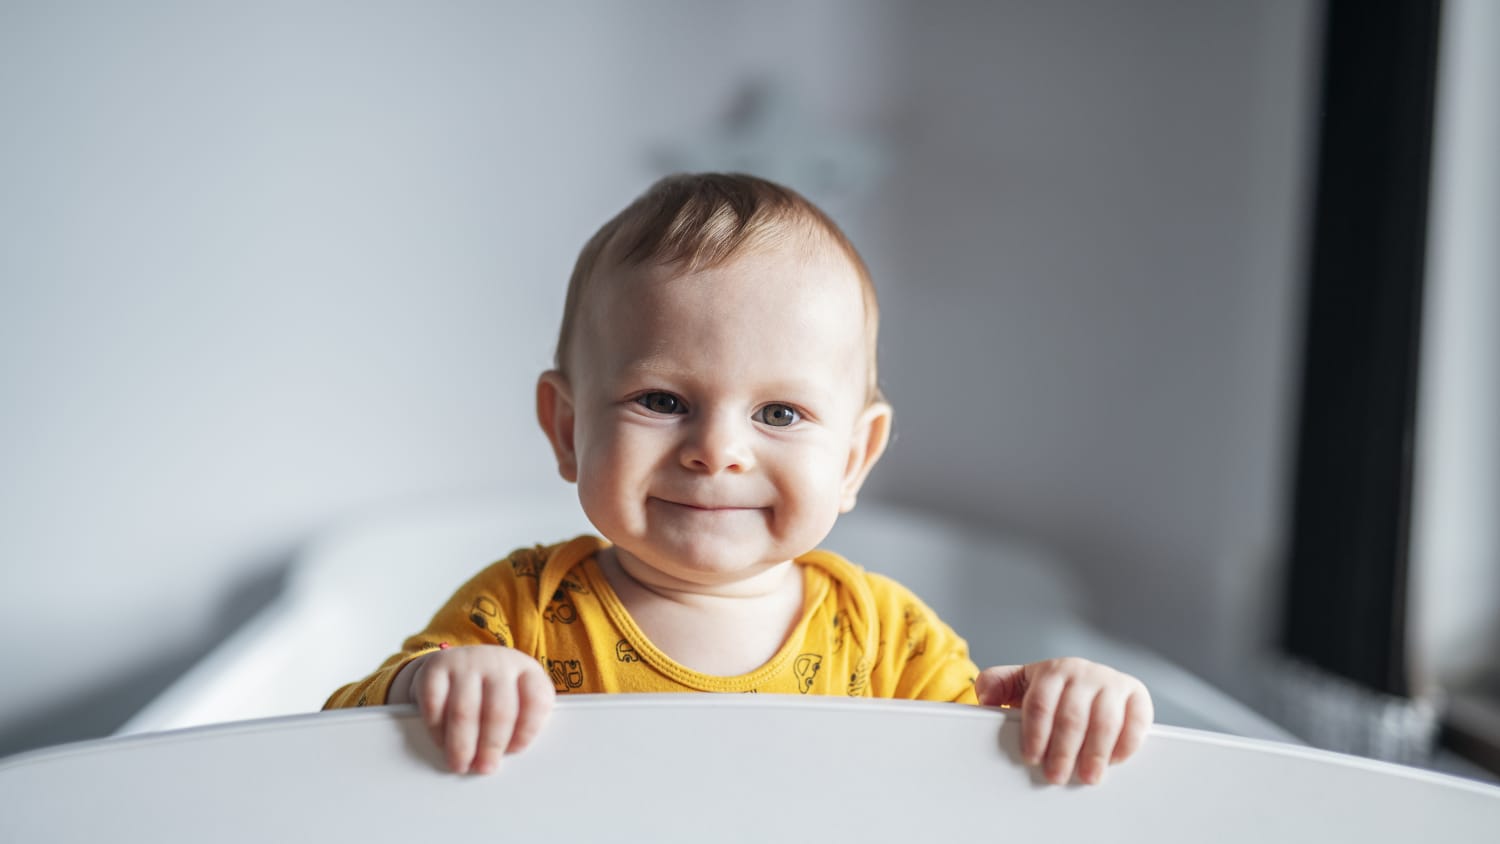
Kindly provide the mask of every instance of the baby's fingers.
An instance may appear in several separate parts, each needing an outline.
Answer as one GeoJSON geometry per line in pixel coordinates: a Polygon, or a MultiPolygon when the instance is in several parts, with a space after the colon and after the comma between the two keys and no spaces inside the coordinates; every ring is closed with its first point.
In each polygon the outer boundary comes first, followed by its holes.
{"type": "Polygon", "coordinates": [[[477,748],[472,767],[473,773],[486,774],[498,769],[500,761],[510,744],[517,720],[517,697],[516,678],[507,676],[490,676],[483,679],[477,748]]]}
{"type": "Polygon", "coordinates": [[[444,745],[444,725],[447,700],[450,689],[450,677],[446,671],[438,670],[428,671],[426,665],[419,665],[414,670],[418,672],[411,685],[411,694],[435,744],[440,747],[444,745]]]}
{"type": "Polygon", "coordinates": [[[1078,776],[1084,783],[1095,784],[1101,782],[1116,750],[1126,718],[1126,696],[1120,693],[1103,689],[1094,700],[1088,731],[1078,758],[1078,776]]]}
{"type": "Polygon", "coordinates": [[[1149,728],[1154,719],[1154,706],[1148,691],[1142,686],[1127,698],[1124,726],[1110,760],[1114,763],[1122,762],[1138,751],[1145,741],[1149,728]]]}
{"type": "Polygon", "coordinates": [[[516,753],[526,748],[546,724],[555,703],[556,692],[549,678],[541,670],[529,670],[522,673],[517,680],[519,699],[519,713],[507,753],[516,753]]]}
{"type": "Polygon", "coordinates": [[[1044,769],[1047,779],[1054,784],[1064,784],[1070,779],[1081,747],[1089,730],[1092,714],[1093,695],[1073,684],[1069,684],[1060,696],[1052,721],[1051,735],[1048,741],[1044,769]]]}
{"type": "Polygon", "coordinates": [[[1055,714],[1067,682],[1065,677],[1055,673],[1045,673],[1035,679],[1027,690],[1022,705],[1022,755],[1025,762],[1030,765],[1040,764],[1051,740],[1055,714]]]}
{"type": "Polygon", "coordinates": [[[477,673],[463,672],[452,677],[444,717],[444,730],[443,743],[449,768],[457,774],[469,771],[474,758],[480,729],[480,711],[482,692],[482,679],[477,673]]]}

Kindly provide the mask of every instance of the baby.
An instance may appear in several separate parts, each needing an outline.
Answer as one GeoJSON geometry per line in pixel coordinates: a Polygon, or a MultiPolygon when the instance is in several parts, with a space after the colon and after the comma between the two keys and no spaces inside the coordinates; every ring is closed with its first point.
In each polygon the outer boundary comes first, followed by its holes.
{"type": "Polygon", "coordinates": [[[543,728],[558,693],[681,691],[844,695],[962,702],[1018,707],[1022,715],[1022,756],[1053,782],[1100,782],[1107,766],[1136,752],[1154,715],[1149,693],[1136,678],[1075,658],[977,670],[962,640],[904,587],[816,547],[854,504],[861,485],[887,445],[893,412],[878,389],[876,367],[877,301],[865,264],[839,228],[809,201],[782,186],[744,175],[701,174],[666,177],[600,229],[582,250],[570,281],[554,369],[539,376],[536,411],[564,479],[577,485],[582,509],[604,539],[589,536],[518,551],[474,577],[374,675],[334,692],[326,707],[414,702],[454,772],[492,772],[505,754],[524,749],[543,728]]]}

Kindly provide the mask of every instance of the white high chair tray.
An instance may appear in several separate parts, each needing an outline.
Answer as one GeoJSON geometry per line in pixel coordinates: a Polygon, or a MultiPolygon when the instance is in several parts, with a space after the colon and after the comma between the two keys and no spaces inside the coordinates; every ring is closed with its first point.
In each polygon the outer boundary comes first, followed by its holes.
{"type": "Polygon", "coordinates": [[[116,839],[185,842],[506,840],[741,841],[777,840],[904,841],[978,840],[1216,842],[1358,841],[1362,843],[1491,840],[1500,825],[1500,788],[1387,764],[1286,745],[1158,726],[1135,759],[1114,769],[1101,787],[1049,786],[1018,762],[1019,723],[997,710],[957,705],[764,696],[655,695],[587,696],[561,698],[551,724],[529,751],[507,759],[497,774],[483,777],[447,774],[425,729],[408,706],[298,716],[94,741],[33,752],[0,762],[0,842],[91,842],[116,839]]]}

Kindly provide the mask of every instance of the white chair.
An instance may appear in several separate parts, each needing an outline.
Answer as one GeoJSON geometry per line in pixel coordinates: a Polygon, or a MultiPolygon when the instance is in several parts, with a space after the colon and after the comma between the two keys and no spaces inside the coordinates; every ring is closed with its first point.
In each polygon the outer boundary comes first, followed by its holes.
{"type": "Polygon", "coordinates": [[[1047,785],[1017,760],[1019,725],[997,710],[953,704],[741,695],[583,695],[563,698],[538,742],[490,776],[457,776],[443,771],[438,752],[410,707],[377,707],[103,740],[43,750],[0,761],[0,842],[91,842],[119,839],[161,842],[370,841],[705,841],[832,840],[861,842],[979,840],[1173,842],[1357,841],[1365,844],[1493,840],[1500,823],[1500,788],[1407,768],[1286,745],[1157,725],[1142,750],[1097,787],[1047,785]]]}

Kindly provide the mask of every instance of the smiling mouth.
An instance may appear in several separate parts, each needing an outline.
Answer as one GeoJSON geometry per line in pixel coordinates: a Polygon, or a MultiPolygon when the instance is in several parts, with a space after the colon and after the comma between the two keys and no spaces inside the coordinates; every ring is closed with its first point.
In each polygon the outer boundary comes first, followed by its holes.
{"type": "Polygon", "coordinates": [[[757,507],[732,505],[700,504],[670,500],[661,498],[653,498],[655,501],[692,511],[712,513],[713,512],[724,512],[757,511],[764,508],[757,507]]]}

